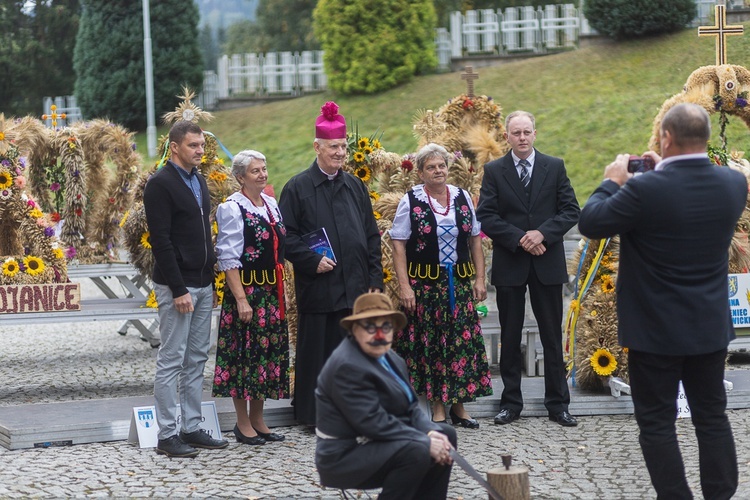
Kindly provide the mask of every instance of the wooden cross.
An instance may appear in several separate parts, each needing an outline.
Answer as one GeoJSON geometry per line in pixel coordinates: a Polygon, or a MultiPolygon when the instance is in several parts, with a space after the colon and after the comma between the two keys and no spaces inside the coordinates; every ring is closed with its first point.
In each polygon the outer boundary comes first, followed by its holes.
{"type": "Polygon", "coordinates": [[[473,72],[473,67],[469,65],[470,66],[465,66],[465,72],[461,74],[461,78],[467,81],[467,95],[470,99],[474,97],[474,80],[478,79],[479,75],[473,72]]]}
{"type": "Polygon", "coordinates": [[[741,25],[726,25],[726,9],[725,5],[715,5],[715,24],[712,26],[703,26],[699,27],[698,32],[699,36],[716,36],[716,66],[726,64],[726,37],[730,35],[742,35],[745,28],[741,25]]]}

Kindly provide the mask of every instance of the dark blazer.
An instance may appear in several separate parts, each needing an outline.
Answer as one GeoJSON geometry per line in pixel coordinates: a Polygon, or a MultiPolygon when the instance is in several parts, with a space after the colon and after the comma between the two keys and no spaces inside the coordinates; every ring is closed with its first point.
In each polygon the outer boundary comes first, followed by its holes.
{"type": "Polygon", "coordinates": [[[148,180],[144,189],[143,200],[154,260],[153,282],[171,287],[174,298],[188,293],[187,287],[203,287],[213,284],[216,259],[209,220],[210,207],[210,195],[206,182],[200,173],[195,174],[202,193],[202,206],[199,206],[194,195],[177,170],[178,167],[169,160],[166,165],[153,174],[148,180]]]}
{"type": "Polygon", "coordinates": [[[520,286],[526,283],[532,264],[541,283],[547,285],[567,283],[568,279],[563,241],[565,233],[576,224],[580,211],[573,189],[567,176],[563,160],[543,154],[535,150],[535,162],[533,167],[531,183],[531,195],[527,197],[520,180],[510,152],[504,156],[485,165],[477,213],[483,232],[493,240],[493,253],[491,283],[497,286],[520,286]],[[544,235],[546,250],[541,256],[533,256],[518,246],[520,240],[528,230],[538,230],[544,235]]]}
{"type": "MultiPolygon", "coordinates": [[[[316,463],[322,484],[343,488],[355,487],[373,475],[407,442],[418,442],[424,444],[425,452],[429,454],[430,440],[426,433],[432,430],[441,430],[418,406],[416,395],[413,390],[414,402],[410,403],[399,383],[373,358],[362,352],[355,340],[349,336],[335,350],[324,366],[318,378],[316,392],[316,426],[321,432],[338,439],[317,438],[316,463]],[[364,444],[358,444],[357,437],[364,437],[371,440],[364,444]]],[[[386,355],[391,365],[408,384],[409,378],[405,361],[391,349],[386,355]]]]}
{"type": "Polygon", "coordinates": [[[728,251],[737,221],[745,206],[748,193],[745,176],[728,168],[715,166],[706,158],[679,160],[665,166],[664,170],[645,173],[630,179],[622,188],[612,181],[604,181],[590,197],[582,213],[579,225],[580,233],[591,238],[604,238],[620,234],[620,260],[616,286],[620,344],[625,347],[649,353],[675,355],[694,355],[712,353],[725,348],[734,337],[728,302],[728,251]]]}

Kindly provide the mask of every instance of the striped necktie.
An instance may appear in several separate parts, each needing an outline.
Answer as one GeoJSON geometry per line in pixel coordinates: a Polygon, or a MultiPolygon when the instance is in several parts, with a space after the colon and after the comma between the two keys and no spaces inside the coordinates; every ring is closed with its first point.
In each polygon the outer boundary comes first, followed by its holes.
{"type": "Polygon", "coordinates": [[[517,163],[521,170],[520,175],[520,180],[525,190],[529,195],[530,175],[528,168],[529,166],[530,168],[530,164],[526,159],[522,159],[517,163]]]}

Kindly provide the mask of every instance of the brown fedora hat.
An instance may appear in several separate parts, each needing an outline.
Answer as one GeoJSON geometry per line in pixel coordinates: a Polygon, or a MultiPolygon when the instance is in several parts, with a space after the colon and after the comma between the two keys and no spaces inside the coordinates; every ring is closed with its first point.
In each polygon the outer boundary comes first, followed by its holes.
{"type": "Polygon", "coordinates": [[[356,300],[353,307],[353,314],[340,320],[340,325],[345,329],[349,330],[354,322],[362,319],[385,316],[390,317],[396,331],[403,329],[407,322],[406,317],[401,311],[395,310],[389,297],[382,293],[366,293],[359,296],[356,300]]]}

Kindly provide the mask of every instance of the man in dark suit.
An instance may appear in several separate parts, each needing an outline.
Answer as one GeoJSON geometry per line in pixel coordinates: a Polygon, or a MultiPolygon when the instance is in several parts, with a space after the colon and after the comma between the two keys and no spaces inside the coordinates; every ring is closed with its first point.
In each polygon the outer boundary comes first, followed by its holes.
{"type": "Polygon", "coordinates": [[[701,487],[705,498],[729,499],[737,489],[738,469],[732,430],[725,412],[727,400],[723,382],[727,346],[734,336],[728,301],[728,251],[736,223],[746,204],[748,190],[745,177],[738,172],[713,165],[705,152],[711,131],[709,116],[702,107],[692,104],[680,104],[670,109],[661,121],[660,142],[664,161],[653,152],[646,153],[657,163],[656,171],[634,176],[627,171],[629,155],[621,155],[604,170],[605,181],[595,190],[584,209],[579,224],[580,233],[592,238],[605,238],[620,234],[620,260],[616,288],[620,344],[627,348],[631,388],[636,420],[640,429],[640,445],[658,498],[693,498],[687,481],[675,431],[676,405],[679,384],[682,380],[695,427],[699,450],[701,487]]]}
{"type": "Polygon", "coordinates": [[[562,352],[562,285],[568,281],[563,240],[565,233],[576,224],[580,211],[573,189],[567,176],[563,160],[542,154],[532,147],[536,138],[535,121],[532,113],[516,111],[507,116],[504,136],[512,148],[507,155],[485,166],[477,213],[483,232],[493,240],[493,253],[491,283],[495,286],[501,331],[501,347],[500,370],[504,387],[501,399],[501,410],[495,418],[495,424],[508,424],[519,418],[523,405],[521,389],[522,356],[520,345],[525,313],[525,295],[528,288],[544,351],[545,403],[550,419],[564,426],[576,426],[578,421],[568,412],[570,398],[562,352]]]}
{"type": "Polygon", "coordinates": [[[416,394],[410,384],[406,364],[398,354],[390,350],[394,332],[405,327],[406,317],[402,312],[394,310],[390,299],[382,293],[368,293],[358,297],[353,306],[353,314],[342,319],[341,326],[349,331],[349,335],[335,350],[325,364],[318,378],[316,392],[316,433],[318,437],[316,452],[316,464],[323,485],[329,487],[367,489],[383,487],[379,499],[446,498],[452,463],[450,452],[456,445],[456,431],[446,424],[432,422],[418,406],[416,394]]]}

